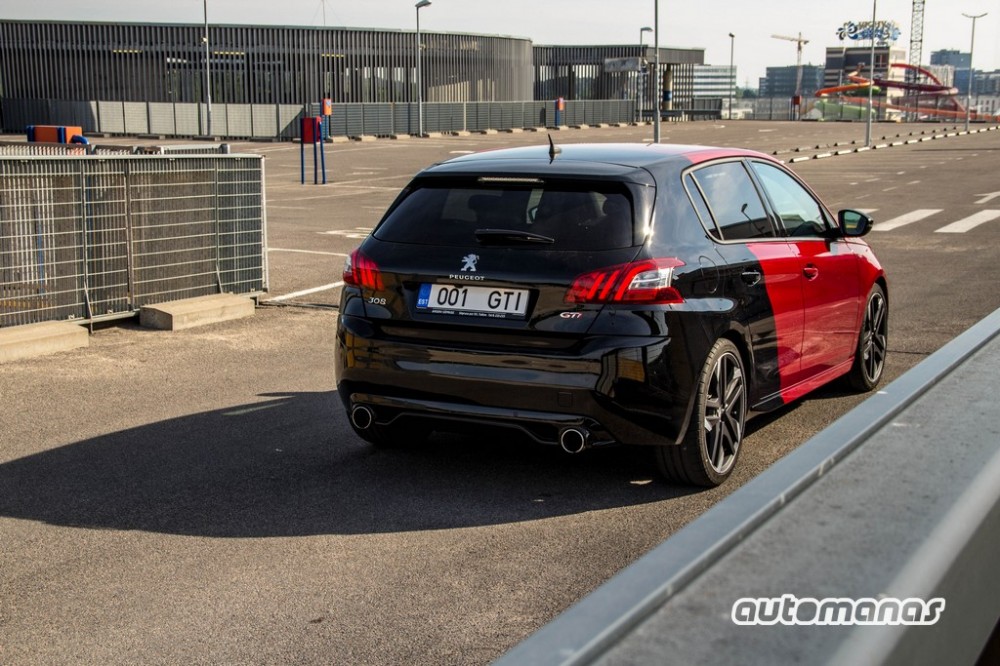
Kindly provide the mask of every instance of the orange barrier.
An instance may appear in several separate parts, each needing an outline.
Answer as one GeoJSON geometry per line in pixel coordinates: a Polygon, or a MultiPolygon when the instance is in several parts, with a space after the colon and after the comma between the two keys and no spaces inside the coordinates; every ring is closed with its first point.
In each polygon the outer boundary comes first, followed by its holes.
{"type": "Polygon", "coordinates": [[[74,143],[74,137],[78,136],[83,138],[83,131],[81,127],[77,126],[28,125],[26,129],[27,140],[30,142],[53,143],[74,143]]]}

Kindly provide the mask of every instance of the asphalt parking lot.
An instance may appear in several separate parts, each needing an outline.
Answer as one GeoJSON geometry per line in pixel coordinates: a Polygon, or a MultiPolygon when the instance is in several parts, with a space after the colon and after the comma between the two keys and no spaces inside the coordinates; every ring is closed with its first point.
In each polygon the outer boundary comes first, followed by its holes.
{"type": "MultiPolygon", "coordinates": [[[[332,352],[342,261],[414,173],[427,164],[465,152],[545,142],[544,134],[520,133],[327,145],[328,185],[300,184],[298,144],[234,144],[234,150],[266,154],[270,289],[253,318],[174,333],[145,330],[130,322],[100,327],[87,349],[0,365],[0,664],[212,663],[479,664],[490,661],[863,399],[832,386],[777,413],[753,420],[738,470],[723,488],[698,492],[666,485],[654,477],[644,450],[594,450],[578,456],[501,439],[439,437],[428,444],[374,452],[350,431],[335,391],[332,352]]],[[[1000,304],[998,260],[1000,217],[1000,131],[931,139],[955,126],[878,124],[873,131],[878,144],[927,137],[926,141],[793,164],[834,210],[847,206],[868,210],[880,224],[868,237],[890,277],[890,381],[1000,304]]],[[[663,142],[747,146],[789,158],[856,149],[865,134],[861,124],[736,122],[665,124],[663,142]]],[[[652,127],[565,130],[552,135],[556,141],[650,141],[652,127]]]]}

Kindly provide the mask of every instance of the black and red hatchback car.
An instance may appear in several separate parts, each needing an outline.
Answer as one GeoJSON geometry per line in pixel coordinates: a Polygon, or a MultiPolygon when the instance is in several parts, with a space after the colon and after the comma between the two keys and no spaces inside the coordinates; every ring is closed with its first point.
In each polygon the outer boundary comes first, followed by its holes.
{"type": "Polygon", "coordinates": [[[779,407],[842,375],[858,390],[871,390],[882,378],[887,348],[887,287],[884,271],[863,239],[873,222],[862,212],[843,210],[835,217],[799,178],[770,156],[746,150],[681,145],[583,144],[500,150],[455,158],[421,171],[397,198],[378,225],[346,262],[337,341],[338,390],[356,432],[371,443],[382,444],[442,430],[494,427],[517,429],[540,443],[558,444],[571,453],[606,444],[652,445],[660,470],[673,482],[718,486],[730,475],[738,456],[748,414],[779,407]]]}

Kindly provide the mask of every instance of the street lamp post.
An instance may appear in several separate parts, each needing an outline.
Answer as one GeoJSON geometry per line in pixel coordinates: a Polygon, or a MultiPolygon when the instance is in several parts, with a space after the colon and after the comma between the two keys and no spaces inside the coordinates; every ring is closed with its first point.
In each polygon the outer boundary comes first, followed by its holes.
{"type": "Polygon", "coordinates": [[[734,61],[734,41],[735,37],[734,33],[730,32],[729,35],[731,41],[730,60],[730,67],[729,71],[730,83],[729,106],[728,119],[732,121],[732,116],[734,93],[735,80],[734,61]]]}
{"type": "Polygon", "coordinates": [[[204,32],[205,56],[205,84],[207,108],[207,115],[206,136],[212,136],[212,114],[210,60],[210,50],[207,11],[207,0],[203,0],[204,32]]]}
{"type": "Polygon", "coordinates": [[[870,69],[869,77],[870,81],[868,88],[868,109],[866,125],[865,146],[870,148],[872,140],[872,130],[873,98],[875,79],[875,61],[876,39],[876,30],[877,0],[873,0],[873,10],[871,26],[871,36],[870,59],[869,65],[870,69]]]}
{"type": "Polygon", "coordinates": [[[971,96],[974,70],[973,67],[973,55],[975,39],[975,28],[976,20],[987,15],[985,12],[978,15],[971,15],[963,13],[964,17],[972,19],[972,25],[970,49],[969,79],[967,87],[965,122],[965,132],[969,131],[970,118],[971,96]]]}
{"type": "Polygon", "coordinates": [[[643,63],[645,54],[644,49],[644,33],[653,31],[652,27],[642,27],[640,30],[639,53],[639,83],[637,93],[639,117],[640,122],[644,120],[645,93],[648,74],[648,70],[643,67],[643,63]],[[644,71],[646,74],[644,78],[644,71]]]}
{"type": "Polygon", "coordinates": [[[422,137],[424,133],[422,107],[422,72],[421,67],[422,55],[420,29],[420,9],[431,5],[431,0],[421,0],[415,4],[416,12],[416,46],[417,100],[418,132],[418,136],[422,137]]]}
{"type": "Polygon", "coordinates": [[[654,109],[654,143],[660,144],[661,140],[661,114],[660,110],[661,96],[660,56],[659,41],[659,0],[654,0],[654,48],[655,52],[654,57],[654,61],[655,97],[653,105],[654,109]]]}

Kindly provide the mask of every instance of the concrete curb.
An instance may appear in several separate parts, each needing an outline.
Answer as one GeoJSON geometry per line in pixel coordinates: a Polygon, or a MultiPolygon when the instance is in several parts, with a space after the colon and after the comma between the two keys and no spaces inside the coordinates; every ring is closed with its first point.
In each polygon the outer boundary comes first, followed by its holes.
{"type": "Polygon", "coordinates": [[[31,358],[88,346],[89,342],[89,334],[86,328],[69,322],[42,322],[0,329],[0,363],[27,358],[31,358]]]}
{"type": "Polygon", "coordinates": [[[179,330],[251,316],[256,308],[253,299],[231,294],[216,294],[140,307],[140,324],[145,327],[161,330],[179,330]]]}

